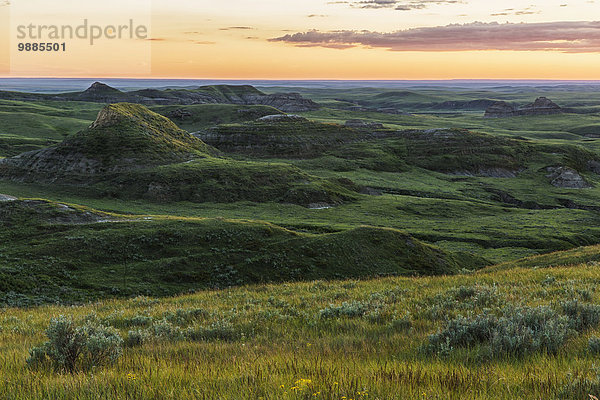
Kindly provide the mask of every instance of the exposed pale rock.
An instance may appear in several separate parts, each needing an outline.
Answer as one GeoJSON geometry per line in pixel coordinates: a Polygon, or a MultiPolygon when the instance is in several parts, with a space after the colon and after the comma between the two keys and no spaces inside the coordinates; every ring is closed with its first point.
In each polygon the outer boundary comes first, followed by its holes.
{"type": "Polygon", "coordinates": [[[561,107],[546,97],[539,97],[534,102],[519,108],[505,102],[497,102],[490,106],[486,111],[484,117],[489,118],[497,118],[519,116],[553,115],[563,113],[564,111],[561,107]]]}
{"type": "Polygon", "coordinates": [[[519,171],[516,171],[503,168],[481,168],[478,170],[473,172],[471,171],[456,171],[451,175],[466,176],[478,176],[482,177],[503,178],[516,178],[519,171]]]}
{"type": "Polygon", "coordinates": [[[383,124],[375,122],[370,122],[358,119],[352,119],[345,122],[345,126],[350,128],[357,129],[382,129],[384,128],[383,124]]]}
{"type": "Polygon", "coordinates": [[[277,114],[273,115],[268,115],[257,119],[258,121],[267,122],[271,122],[292,121],[307,121],[307,119],[303,117],[296,115],[286,115],[277,114]]]}
{"type": "Polygon", "coordinates": [[[567,167],[561,166],[556,167],[547,167],[546,171],[550,173],[546,176],[551,179],[551,183],[553,186],[561,188],[576,189],[590,188],[592,186],[575,170],[567,167]]]}

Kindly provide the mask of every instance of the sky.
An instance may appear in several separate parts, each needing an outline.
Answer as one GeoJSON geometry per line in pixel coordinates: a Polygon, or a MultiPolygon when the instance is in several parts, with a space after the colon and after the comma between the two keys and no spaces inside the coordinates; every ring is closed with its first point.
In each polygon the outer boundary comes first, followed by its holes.
{"type": "Polygon", "coordinates": [[[101,2],[86,2],[71,0],[0,0],[0,47],[10,48],[9,54],[0,55],[0,75],[25,76],[128,77],[237,79],[583,79],[600,80],[600,22],[593,20],[600,10],[600,0],[505,0],[501,2],[486,0],[153,0],[105,0],[101,2]],[[128,16],[149,26],[149,36],[143,39],[102,41],[90,47],[87,42],[68,42],[69,51],[63,54],[26,54],[16,51],[15,29],[17,24],[35,21],[46,24],[64,20],[77,21],[87,18],[100,24],[117,23],[117,17],[122,18],[128,16]],[[49,23],[44,4],[52,4],[54,15],[49,23]],[[65,5],[61,12],[57,2],[65,5]]]}

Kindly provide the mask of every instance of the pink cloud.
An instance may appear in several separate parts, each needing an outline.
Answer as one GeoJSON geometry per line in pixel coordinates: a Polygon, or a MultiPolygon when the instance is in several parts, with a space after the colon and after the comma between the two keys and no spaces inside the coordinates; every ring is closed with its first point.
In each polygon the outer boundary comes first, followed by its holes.
{"type": "Polygon", "coordinates": [[[378,48],[385,48],[392,51],[455,51],[488,50],[539,51],[557,51],[575,53],[585,53],[600,52],[600,22],[584,21],[575,22],[568,21],[564,22],[532,23],[485,23],[477,22],[466,24],[455,24],[444,26],[415,28],[386,33],[367,31],[333,31],[325,32],[314,30],[286,35],[271,39],[272,42],[282,42],[300,46],[316,46],[341,49],[359,46],[378,48]]]}

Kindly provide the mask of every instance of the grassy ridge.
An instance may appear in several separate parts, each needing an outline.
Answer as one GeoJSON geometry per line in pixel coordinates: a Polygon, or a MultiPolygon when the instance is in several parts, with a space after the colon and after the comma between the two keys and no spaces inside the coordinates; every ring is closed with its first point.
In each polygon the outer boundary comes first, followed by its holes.
{"type": "Polygon", "coordinates": [[[244,154],[262,158],[267,157],[278,157],[309,158],[322,154],[327,150],[347,143],[365,139],[371,136],[337,124],[329,124],[316,122],[303,119],[296,120],[274,121],[254,121],[241,124],[227,124],[219,125],[200,137],[221,150],[231,152],[244,154]]]}
{"type": "Polygon", "coordinates": [[[67,136],[75,133],[87,127],[95,118],[101,107],[101,105],[82,103],[46,102],[29,102],[0,100],[0,157],[10,157],[28,151],[41,149],[58,142],[67,136]]]}
{"type": "Polygon", "coordinates": [[[250,121],[269,115],[273,115],[284,114],[280,111],[270,106],[255,106],[257,105],[246,106],[222,104],[200,104],[196,105],[166,106],[155,106],[149,107],[152,111],[156,112],[169,118],[181,128],[190,132],[194,132],[204,130],[209,127],[222,124],[229,124],[250,121]]]}
{"type": "Polygon", "coordinates": [[[583,146],[567,143],[549,143],[519,138],[509,138],[461,129],[402,130],[380,129],[354,130],[339,124],[323,123],[300,119],[272,122],[256,121],[239,124],[228,124],[220,125],[200,135],[204,141],[227,153],[236,153],[263,159],[271,157],[310,160],[299,164],[308,169],[317,168],[344,172],[363,168],[375,171],[402,172],[410,165],[435,171],[454,173],[486,174],[494,170],[503,170],[514,175],[530,166],[534,162],[544,162],[571,167],[583,173],[589,171],[588,162],[600,159],[596,154],[583,146]]]}
{"type": "Polygon", "coordinates": [[[189,219],[154,216],[127,216],[98,212],[91,209],[36,200],[0,203],[0,303],[23,305],[59,301],[80,301],[108,296],[141,294],[154,295],[170,295],[196,288],[223,287],[250,283],[374,276],[381,275],[422,275],[450,274],[466,268],[471,269],[483,267],[486,261],[476,257],[451,253],[425,244],[398,230],[366,227],[328,234],[312,234],[295,232],[263,222],[216,219],[189,219]]]}
{"type": "Polygon", "coordinates": [[[150,170],[135,171],[117,175],[104,181],[96,186],[97,193],[102,197],[131,198],[142,198],[162,202],[184,201],[197,202],[216,202],[225,203],[241,201],[266,202],[274,201],[308,206],[319,203],[333,205],[355,200],[357,196],[353,182],[320,179],[307,173],[296,167],[285,163],[263,163],[216,158],[206,158],[185,163],[173,164],[150,170]]]}
{"type": "Polygon", "coordinates": [[[553,252],[546,254],[528,257],[521,259],[498,264],[487,268],[490,271],[494,271],[509,270],[513,268],[546,268],[560,266],[570,266],[579,264],[590,263],[592,264],[600,260],[600,245],[594,245],[592,246],[586,246],[564,251],[553,252]]]}
{"type": "Polygon", "coordinates": [[[240,161],[225,158],[216,150],[177,126],[167,118],[151,111],[144,106],[126,103],[104,106],[93,124],[88,128],[68,137],[56,146],[3,161],[0,165],[0,175],[6,179],[77,186],[90,195],[132,198],[145,198],[157,201],[227,202],[245,200],[261,202],[268,201],[277,201],[305,205],[316,203],[337,204],[355,198],[351,181],[345,185],[317,178],[291,165],[240,161]]]}
{"type": "MultiPolygon", "coordinates": [[[[561,205],[562,199],[574,199],[583,205],[594,206],[598,195],[598,189],[574,190],[553,188],[542,174],[527,171],[529,177],[508,179],[451,176],[420,170],[410,170],[404,173],[374,172],[365,170],[337,173],[330,170],[315,170],[314,174],[326,179],[350,178],[359,185],[373,187],[384,192],[382,196],[357,195],[355,200],[328,209],[312,210],[297,205],[272,202],[273,198],[262,198],[268,202],[201,203],[179,202],[157,202],[146,199],[116,198],[88,195],[80,188],[0,182],[0,193],[23,197],[49,198],[56,201],[86,205],[97,209],[119,213],[152,214],[179,216],[262,220],[293,229],[311,232],[324,232],[345,230],[364,225],[388,227],[405,231],[412,236],[451,251],[465,251],[480,255],[495,262],[513,260],[524,256],[594,244],[600,242],[600,216],[592,209],[570,209],[561,205]],[[492,189],[509,193],[526,204],[520,206],[504,203],[492,189]]],[[[233,180],[227,185],[203,186],[212,190],[229,187],[232,192],[222,191],[223,196],[232,196],[241,188],[233,180]]],[[[137,183],[132,178],[129,182],[135,188],[137,183]]],[[[312,185],[301,184],[308,189],[312,185]]]]}

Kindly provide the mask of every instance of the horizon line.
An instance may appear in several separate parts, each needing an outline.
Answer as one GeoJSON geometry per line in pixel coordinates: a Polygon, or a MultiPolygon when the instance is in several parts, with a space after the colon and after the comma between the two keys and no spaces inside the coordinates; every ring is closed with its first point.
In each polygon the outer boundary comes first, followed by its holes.
{"type": "Polygon", "coordinates": [[[539,78],[431,78],[413,79],[391,78],[350,78],[346,79],[342,78],[225,78],[203,77],[120,77],[98,76],[67,76],[63,77],[51,76],[6,76],[0,75],[0,79],[55,79],[59,80],[72,79],[86,79],[135,80],[187,80],[192,81],[211,80],[234,81],[333,81],[347,82],[358,81],[371,81],[375,82],[396,81],[414,82],[433,81],[447,82],[458,81],[546,81],[550,82],[554,81],[567,82],[600,82],[600,78],[583,79],[539,78]]]}

